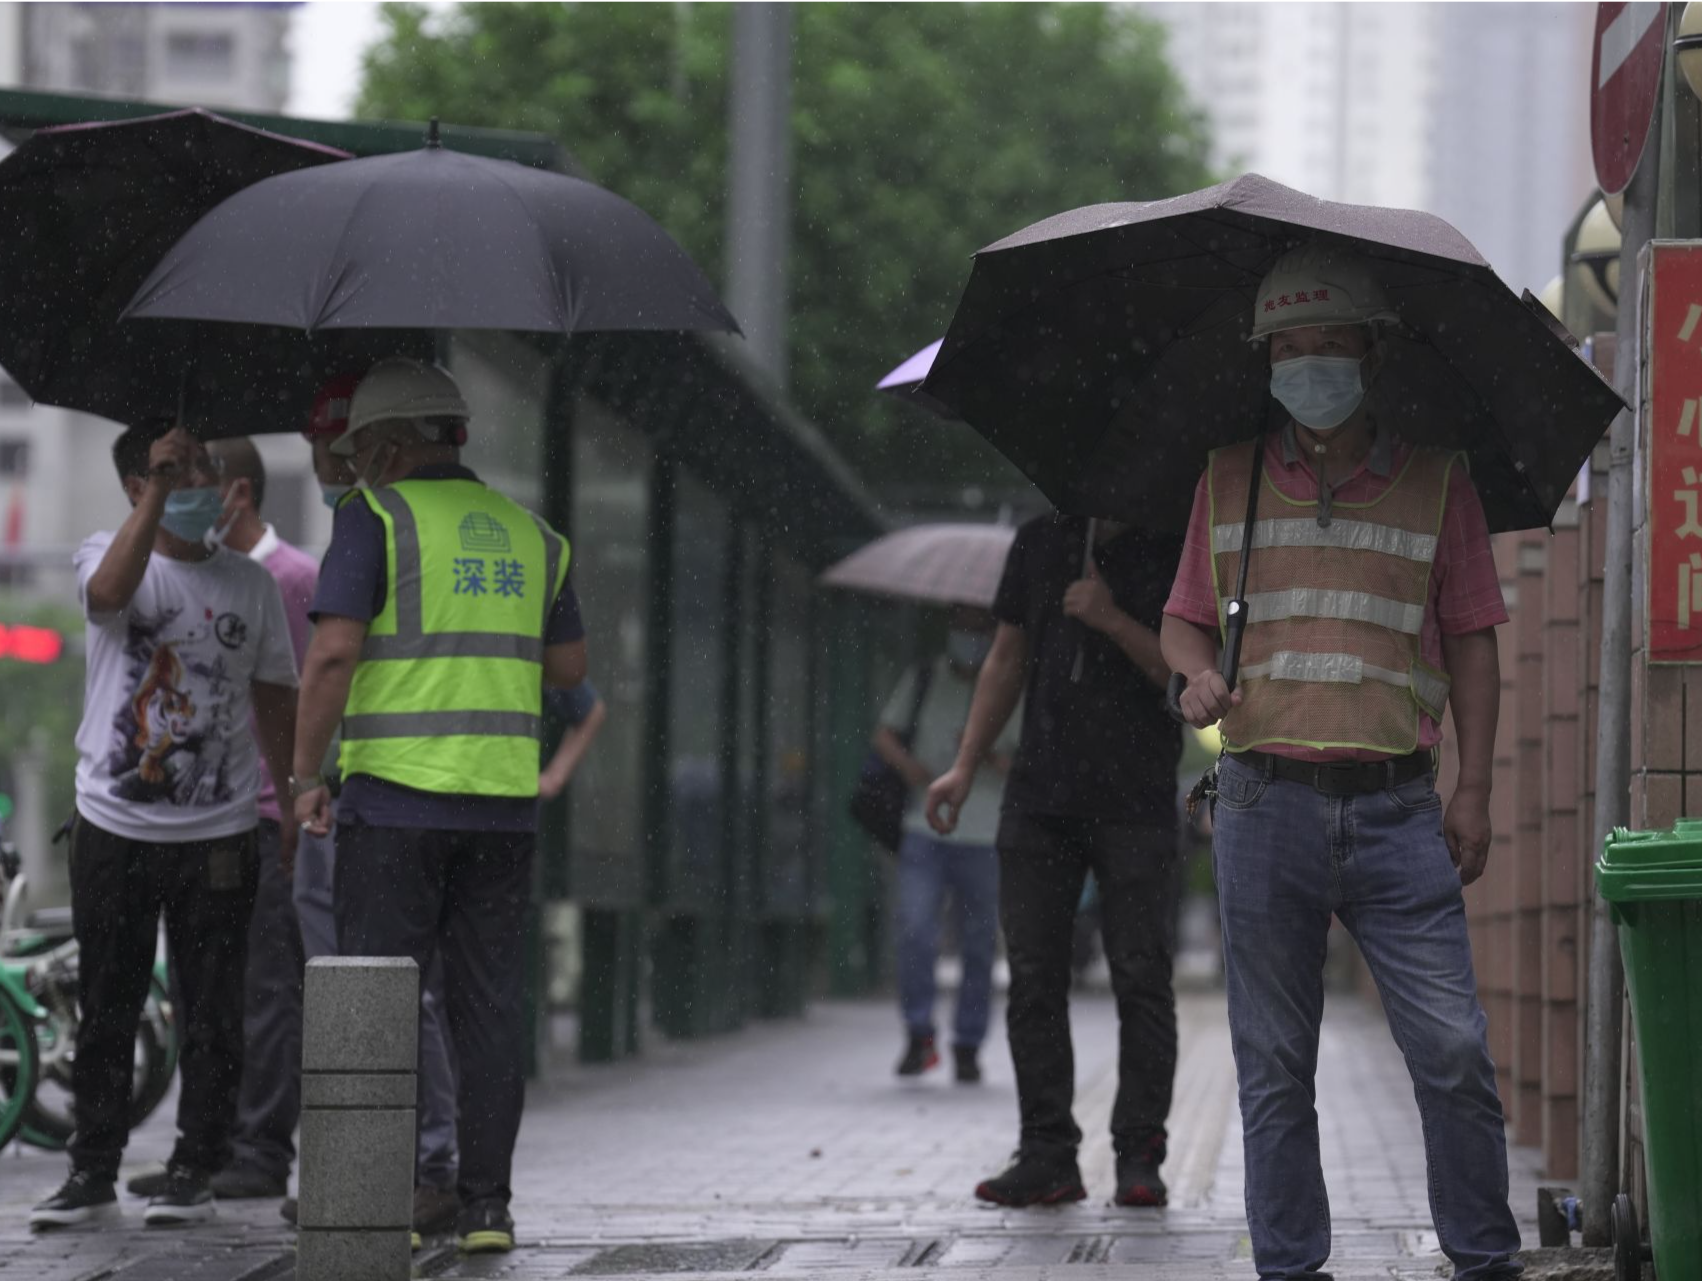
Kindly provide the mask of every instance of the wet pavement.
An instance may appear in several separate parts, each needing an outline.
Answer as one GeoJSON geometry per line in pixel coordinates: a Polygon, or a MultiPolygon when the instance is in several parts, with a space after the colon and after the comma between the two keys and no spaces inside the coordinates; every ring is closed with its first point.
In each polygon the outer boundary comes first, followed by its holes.
{"type": "MultiPolygon", "coordinates": [[[[817,1003],[804,1021],[755,1025],[736,1036],[685,1044],[651,1043],[636,1062],[593,1068],[558,1063],[531,1090],[517,1158],[515,1214],[521,1246],[513,1255],[461,1259],[448,1242],[431,1242],[416,1257],[416,1274],[440,1278],[709,1277],[750,1270],[791,1277],[1094,1281],[1109,1276],[1204,1281],[1253,1278],[1242,1205],[1239,1119],[1221,993],[1185,995],[1165,1211],[1112,1207],[1112,1158],[1106,1126],[1115,1085],[1115,1014],[1108,994],[1091,991],[1074,1003],[1085,1202],[1070,1207],[1016,1211],[980,1206],[972,1186],[1002,1165],[1015,1141],[1016,1113],[1011,1065],[1001,1039],[987,1046],[984,1085],[956,1086],[943,1068],[914,1084],[889,1075],[901,1045],[896,1015],[886,1001],[817,1003]]],[[[1318,1094],[1336,1238],[1332,1270],[1337,1278],[1429,1278],[1448,1271],[1430,1228],[1417,1114],[1400,1060],[1375,1008],[1348,996],[1332,998],[1326,1022],[1318,1094]]],[[[63,1157],[14,1148],[0,1155],[0,1281],[272,1281],[293,1276],[292,1231],[277,1218],[276,1202],[223,1203],[213,1225],[172,1234],[141,1228],[141,1201],[126,1197],[124,1226],[32,1238],[24,1225],[29,1205],[63,1177],[63,1157]]],[[[1535,1244],[1535,1153],[1514,1149],[1513,1202],[1529,1244],[1535,1244]]],[[[170,1102],[132,1140],[127,1169],[163,1157],[171,1141],[170,1102]]]]}

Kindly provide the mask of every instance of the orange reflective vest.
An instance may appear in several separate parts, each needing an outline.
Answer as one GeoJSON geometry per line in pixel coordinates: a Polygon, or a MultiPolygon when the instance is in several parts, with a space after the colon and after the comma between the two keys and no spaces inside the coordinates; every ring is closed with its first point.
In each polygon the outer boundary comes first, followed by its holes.
{"type": "MultiPolygon", "coordinates": [[[[1413,449],[1385,491],[1367,503],[1333,502],[1330,524],[1319,526],[1317,501],[1300,501],[1282,494],[1264,470],[1247,584],[1247,613],[1238,683],[1244,700],[1219,725],[1226,746],[1231,752],[1279,744],[1405,754],[1417,746],[1420,711],[1439,720],[1450,689],[1448,676],[1421,661],[1421,633],[1451,470],[1464,456],[1430,449],[1413,449]]],[[[1213,575],[1221,626],[1239,572],[1254,441],[1213,451],[1208,467],[1213,575]]]]}

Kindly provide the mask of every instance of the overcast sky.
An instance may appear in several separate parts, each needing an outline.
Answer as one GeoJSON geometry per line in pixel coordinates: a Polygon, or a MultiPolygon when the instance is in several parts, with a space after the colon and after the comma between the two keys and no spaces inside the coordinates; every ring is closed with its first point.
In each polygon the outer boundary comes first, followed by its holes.
{"type": "Polygon", "coordinates": [[[367,0],[310,0],[294,14],[292,86],[288,114],[322,118],[347,118],[357,91],[363,50],[378,38],[382,28],[378,3],[367,0]]]}

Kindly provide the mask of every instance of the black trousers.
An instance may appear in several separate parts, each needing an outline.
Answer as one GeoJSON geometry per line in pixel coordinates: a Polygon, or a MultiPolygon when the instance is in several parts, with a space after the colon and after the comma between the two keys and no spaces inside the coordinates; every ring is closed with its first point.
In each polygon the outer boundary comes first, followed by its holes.
{"type": "Polygon", "coordinates": [[[1073,1158],[1082,1136],[1073,1118],[1074,1064],[1068,1011],[1074,922],[1087,871],[1092,870],[1099,886],[1102,932],[1120,1023],[1119,1085],[1110,1122],[1117,1155],[1151,1152],[1162,1160],[1177,1056],[1171,937],[1177,839],[1175,826],[1148,827],[1084,818],[1041,816],[1006,811],[996,840],[1000,859],[1000,907],[1010,973],[1006,1028],[1017,1077],[1023,1153],[1043,1157],[1073,1158]]]}
{"type": "Polygon", "coordinates": [[[259,864],[258,886],[248,937],[244,1024],[245,1058],[233,1135],[234,1162],[282,1178],[287,1178],[295,1157],[294,1135],[300,1115],[303,994],[306,958],[293,893],[293,878],[284,874],[279,862],[279,825],[263,818],[258,829],[259,864]]]}
{"type": "Polygon", "coordinates": [[[254,831],[212,841],[177,843],[135,841],[100,828],[79,815],[72,833],[70,872],[75,933],[79,946],[78,985],[81,1017],[72,1077],[77,1126],[69,1145],[73,1168],[115,1179],[128,1136],[137,1028],[153,967],[160,914],[164,911],[170,962],[180,993],[181,1080],[177,1141],[171,1161],[211,1174],[227,1162],[243,1061],[243,985],[249,921],[255,899],[258,858],[254,831]]]}
{"type": "Polygon", "coordinates": [[[434,954],[441,959],[449,1035],[459,1069],[457,1095],[458,1187],[463,1203],[510,1202],[512,1157],[524,1103],[524,943],[535,837],[533,833],[426,831],[340,823],[336,830],[335,915],[340,956],[408,956],[417,962],[423,980],[434,954]]]}

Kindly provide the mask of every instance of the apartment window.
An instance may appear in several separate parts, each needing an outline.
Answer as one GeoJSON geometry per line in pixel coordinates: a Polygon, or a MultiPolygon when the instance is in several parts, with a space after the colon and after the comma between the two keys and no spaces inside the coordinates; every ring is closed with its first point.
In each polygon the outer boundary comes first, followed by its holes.
{"type": "Polygon", "coordinates": [[[211,83],[230,79],[234,71],[235,54],[233,37],[230,33],[175,32],[168,34],[166,42],[166,74],[170,79],[193,83],[211,83]]]}
{"type": "Polygon", "coordinates": [[[0,438],[0,476],[18,478],[27,476],[29,468],[30,443],[27,439],[15,438],[0,438]]]}
{"type": "Polygon", "coordinates": [[[99,50],[94,40],[87,37],[79,37],[72,41],[70,53],[72,87],[77,89],[94,90],[101,88],[103,83],[101,60],[99,50]]]}

